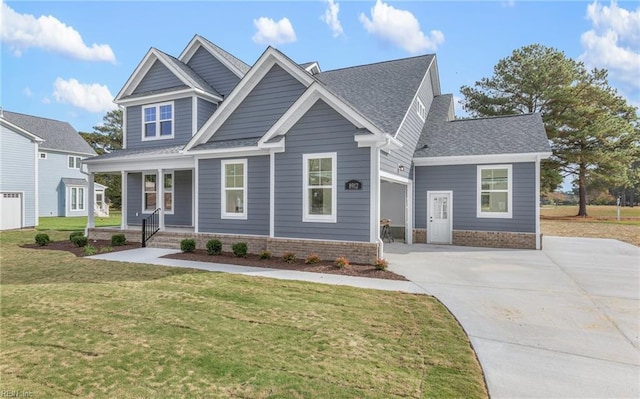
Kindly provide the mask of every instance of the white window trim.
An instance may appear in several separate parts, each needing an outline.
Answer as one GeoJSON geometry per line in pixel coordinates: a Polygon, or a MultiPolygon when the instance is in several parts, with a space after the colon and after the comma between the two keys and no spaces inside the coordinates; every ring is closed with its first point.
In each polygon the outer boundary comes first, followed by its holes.
{"type": "Polygon", "coordinates": [[[82,159],[81,157],[77,156],[69,155],[67,161],[67,168],[70,169],[80,169],[80,162],[82,159]],[[70,167],[69,164],[69,160],[72,159],[73,159],[74,167],[70,167]]]}
{"type": "MultiPolygon", "coordinates": [[[[39,159],[47,159],[48,156],[46,152],[39,152],[39,159]]],[[[68,167],[68,162],[67,165],[68,167]]]]}
{"type": "MultiPolygon", "coordinates": [[[[161,183],[164,184],[164,178],[160,179],[157,178],[157,173],[143,173],[142,176],[142,205],[141,203],[142,214],[151,214],[156,210],[146,210],[145,207],[145,186],[144,188],[145,177],[151,175],[156,176],[156,209],[160,208],[157,197],[158,189],[157,185],[161,183]]],[[[162,175],[172,175],[171,179],[172,181],[171,196],[172,210],[164,210],[165,215],[173,215],[176,206],[175,201],[175,175],[173,171],[165,171],[162,175]]],[[[163,194],[168,193],[167,189],[163,187],[163,194]]],[[[164,195],[162,201],[162,208],[164,208],[164,195]]]]}
{"type": "Polygon", "coordinates": [[[426,108],[425,106],[420,99],[421,98],[416,98],[417,102],[416,112],[420,119],[424,122],[426,121],[426,108]]]}
{"type": "Polygon", "coordinates": [[[221,219],[234,219],[247,220],[248,211],[248,201],[247,203],[248,195],[248,176],[247,159],[227,159],[225,160],[221,160],[221,219]],[[231,213],[226,211],[226,172],[226,164],[243,164],[243,168],[244,172],[243,177],[243,213],[231,213]]]}
{"type": "Polygon", "coordinates": [[[145,105],[141,106],[141,141],[153,141],[160,140],[173,139],[175,135],[176,113],[174,101],[165,102],[145,105]],[[172,109],[171,127],[171,134],[162,136],[160,133],[160,106],[171,105],[172,109]],[[150,137],[145,136],[145,109],[150,108],[156,108],[156,136],[150,137]]]}
{"type": "Polygon", "coordinates": [[[513,176],[511,164],[500,164],[496,165],[477,165],[477,196],[476,200],[477,204],[477,218],[494,218],[511,219],[513,211],[513,200],[512,202],[513,193],[512,176],[513,176]],[[483,212],[481,209],[481,197],[482,187],[481,176],[483,170],[489,170],[491,169],[507,169],[507,212],[483,212]]]}
{"type": "Polygon", "coordinates": [[[78,186],[73,186],[69,188],[69,210],[73,212],[77,212],[84,211],[86,207],[85,208],[86,202],[86,191],[84,187],[78,186]],[[82,190],[82,200],[81,202],[79,201],[80,197],[78,197],[76,193],[77,200],[78,201],[76,201],[78,205],[82,204],[82,207],[77,206],[74,210],[73,203],[74,191],[79,192],[77,191],[82,190]]]}
{"type": "Polygon", "coordinates": [[[303,154],[303,163],[302,167],[303,173],[303,222],[337,223],[337,217],[337,155],[336,151],[331,153],[325,153],[303,154]],[[308,213],[308,207],[309,203],[308,194],[309,187],[308,182],[308,159],[331,158],[332,160],[332,213],[329,215],[312,215],[308,213]]]}

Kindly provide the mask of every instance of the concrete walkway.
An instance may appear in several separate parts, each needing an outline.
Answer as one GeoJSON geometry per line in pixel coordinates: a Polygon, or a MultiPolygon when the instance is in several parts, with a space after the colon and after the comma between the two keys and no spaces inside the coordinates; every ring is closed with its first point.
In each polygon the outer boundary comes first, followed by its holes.
{"type": "Polygon", "coordinates": [[[483,368],[491,398],[640,398],[640,248],[614,240],[544,237],[544,251],[501,250],[451,246],[386,244],[385,251],[391,270],[407,277],[410,281],[397,281],[166,259],[159,257],[180,251],[147,248],[97,255],[91,258],[191,268],[256,276],[413,293],[428,293],[440,299],[458,319],[469,336],[483,368]]]}
{"type": "Polygon", "coordinates": [[[640,248],[614,240],[545,237],[542,251],[503,250],[431,245],[385,245],[386,255],[394,272],[404,275],[443,302],[458,319],[468,334],[484,370],[491,398],[639,398],[640,391],[640,248]]]}

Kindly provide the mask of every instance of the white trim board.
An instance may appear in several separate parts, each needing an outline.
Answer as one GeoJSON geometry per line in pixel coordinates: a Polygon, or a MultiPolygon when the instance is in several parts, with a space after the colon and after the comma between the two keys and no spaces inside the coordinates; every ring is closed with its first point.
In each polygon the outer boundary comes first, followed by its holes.
{"type": "Polygon", "coordinates": [[[545,159],[551,156],[551,152],[538,152],[534,153],[495,154],[479,155],[457,156],[435,157],[414,158],[413,161],[415,166],[437,166],[452,165],[475,164],[517,163],[522,162],[534,162],[538,159],[545,159]]]}

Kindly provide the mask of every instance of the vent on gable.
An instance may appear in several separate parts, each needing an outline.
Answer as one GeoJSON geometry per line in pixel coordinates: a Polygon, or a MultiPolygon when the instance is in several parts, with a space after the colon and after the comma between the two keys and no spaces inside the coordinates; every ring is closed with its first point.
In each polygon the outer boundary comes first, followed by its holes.
{"type": "Polygon", "coordinates": [[[423,122],[425,122],[426,118],[426,108],[419,98],[416,98],[416,111],[418,115],[423,122]]]}

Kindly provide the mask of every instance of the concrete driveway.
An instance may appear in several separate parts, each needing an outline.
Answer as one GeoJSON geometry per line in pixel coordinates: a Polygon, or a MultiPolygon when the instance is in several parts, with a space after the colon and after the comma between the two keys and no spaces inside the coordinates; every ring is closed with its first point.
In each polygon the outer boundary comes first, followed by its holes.
{"type": "Polygon", "coordinates": [[[494,398],[625,398],[640,398],[640,248],[614,240],[552,237],[544,237],[543,251],[486,249],[450,246],[385,244],[385,255],[390,263],[390,270],[403,275],[443,302],[457,318],[469,336],[485,373],[490,395],[494,398]]]}

